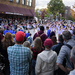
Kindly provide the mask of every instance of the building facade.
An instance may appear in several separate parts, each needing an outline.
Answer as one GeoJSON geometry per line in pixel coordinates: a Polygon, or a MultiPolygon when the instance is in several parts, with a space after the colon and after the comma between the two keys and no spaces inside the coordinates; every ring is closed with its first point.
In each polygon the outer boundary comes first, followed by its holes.
{"type": "Polygon", "coordinates": [[[34,13],[35,7],[35,0],[0,0],[0,16],[8,16],[6,15],[15,16],[19,16],[30,17],[34,17],[35,15],[35,11],[34,13]]]}

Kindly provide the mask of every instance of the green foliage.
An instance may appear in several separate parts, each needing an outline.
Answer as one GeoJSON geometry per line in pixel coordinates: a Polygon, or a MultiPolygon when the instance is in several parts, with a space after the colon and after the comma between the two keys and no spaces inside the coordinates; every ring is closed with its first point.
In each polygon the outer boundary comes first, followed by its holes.
{"type": "Polygon", "coordinates": [[[68,20],[75,21],[73,17],[69,16],[68,19],[68,20]]]}
{"type": "Polygon", "coordinates": [[[48,4],[47,6],[48,10],[52,12],[54,16],[58,14],[56,13],[62,13],[62,15],[65,11],[65,6],[62,1],[63,0],[51,0],[48,4]]]}
{"type": "Polygon", "coordinates": [[[61,20],[65,20],[65,17],[60,17],[61,20]]]}

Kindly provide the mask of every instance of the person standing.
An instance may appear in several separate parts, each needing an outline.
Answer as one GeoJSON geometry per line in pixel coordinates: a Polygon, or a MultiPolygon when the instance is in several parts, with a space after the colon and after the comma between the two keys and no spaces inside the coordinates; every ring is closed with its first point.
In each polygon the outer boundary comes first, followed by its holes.
{"type": "Polygon", "coordinates": [[[33,51],[32,63],[32,75],[36,75],[35,72],[35,67],[36,63],[37,55],[43,51],[44,49],[42,46],[42,41],[40,37],[36,37],[36,39],[34,41],[34,47],[31,48],[32,53],[33,51]]]}
{"type": "Polygon", "coordinates": [[[15,44],[13,40],[12,34],[8,32],[7,32],[2,40],[2,49],[0,49],[1,54],[4,56],[5,60],[5,75],[10,75],[10,70],[8,58],[7,49],[9,46],[13,46],[15,44]]]}
{"type": "Polygon", "coordinates": [[[57,64],[59,68],[67,74],[68,73],[73,69],[73,65],[71,61],[70,62],[70,57],[71,47],[75,46],[75,42],[72,38],[71,40],[71,33],[68,31],[63,31],[62,35],[65,42],[65,45],[62,46],[57,59],[57,64]],[[63,62],[65,57],[66,61],[66,67],[64,67],[63,62]]]}
{"type": "Polygon", "coordinates": [[[40,31],[38,31],[38,32],[34,34],[33,39],[34,41],[36,37],[40,37],[42,41],[42,47],[44,43],[44,42],[47,38],[47,36],[44,32],[44,26],[40,26],[40,31]]]}
{"type": "Polygon", "coordinates": [[[47,38],[44,42],[45,50],[38,54],[36,64],[35,71],[36,75],[54,75],[54,71],[58,68],[56,67],[57,53],[56,52],[51,50],[51,48],[53,44],[52,40],[48,38],[48,40],[47,38]]]}
{"type": "Polygon", "coordinates": [[[25,35],[24,32],[20,31],[19,30],[16,34],[15,38],[16,42],[17,43],[13,46],[8,47],[7,51],[8,55],[8,57],[10,65],[10,75],[29,75],[29,63],[31,60],[31,53],[29,48],[23,46],[22,44],[24,40],[25,35]]]}

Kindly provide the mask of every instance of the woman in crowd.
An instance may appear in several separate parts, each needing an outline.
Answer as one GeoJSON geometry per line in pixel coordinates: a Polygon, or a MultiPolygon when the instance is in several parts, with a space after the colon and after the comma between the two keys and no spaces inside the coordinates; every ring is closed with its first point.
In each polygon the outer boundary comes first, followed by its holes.
{"type": "Polygon", "coordinates": [[[54,75],[54,70],[56,70],[56,66],[57,54],[56,52],[51,50],[51,48],[53,44],[52,40],[48,38],[48,40],[47,38],[44,42],[45,50],[38,54],[37,58],[36,65],[35,69],[36,75],[54,75]]]}
{"type": "Polygon", "coordinates": [[[1,53],[5,58],[6,62],[5,63],[5,75],[11,75],[9,74],[10,72],[9,63],[8,59],[7,48],[10,46],[14,45],[13,37],[12,37],[11,33],[7,32],[4,37],[2,41],[2,48],[1,53]]]}
{"type": "Polygon", "coordinates": [[[33,49],[31,49],[33,53],[32,62],[32,75],[35,75],[35,67],[37,56],[38,54],[44,50],[44,48],[42,46],[42,42],[40,37],[36,37],[36,39],[34,41],[34,47],[31,48],[33,49]]]}

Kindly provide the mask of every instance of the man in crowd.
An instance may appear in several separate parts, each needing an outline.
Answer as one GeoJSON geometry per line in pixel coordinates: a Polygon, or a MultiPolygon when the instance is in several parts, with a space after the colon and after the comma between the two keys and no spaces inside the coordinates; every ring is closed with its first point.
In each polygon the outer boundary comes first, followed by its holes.
{"type": "Polygon", "coordinates": [[[62,46],[59,54],[57,59],[57,63],[58,67],[62,70],[67,74],[68,73],[73,69],[73,65],[71,61],[70,60],[70,55],[71,49],[74,45],[75,47],[75,42],[72,38],[71,40],[71,33],[68,31],[64,31],[62,34],[63,38],[65,42],[65,45],[62,46]],[[62,65],[64,60],[65,57],[66,59],[66,68],[62,65]]]}
{"type": "Polygon", "coordinates": [[[25,35],[24,32],[20,31],[18,33],[17,31],[15,38],[16,42],[17,43],[13,46],[8,47],[7,51],[8,53],[8,57],[10,65],[10,75],[28,75],[29,71],[29,63],[31,60],[31,54],[30,49],[23,46],[22,44],[24,40],[25,35]]]}
{"type": "Polygon", "coordinates": [[[58,39],[58,43],[55,45],[53,45],[51,49],[57,53],[57,56],[59,54],[60,50],[63,45],[63,40],[64,42],[62,35],[59,35],[58,39]]]}
{"type": "Polygon", "coordinates": [[[44,26],[40,26],[40,31],[34,34],[33,39],[33,41],[36,37],[40,37],[42,41],[42,46],[44,43],[44,42],[47,38],[47,36],[44,32],[44,26]]]}

